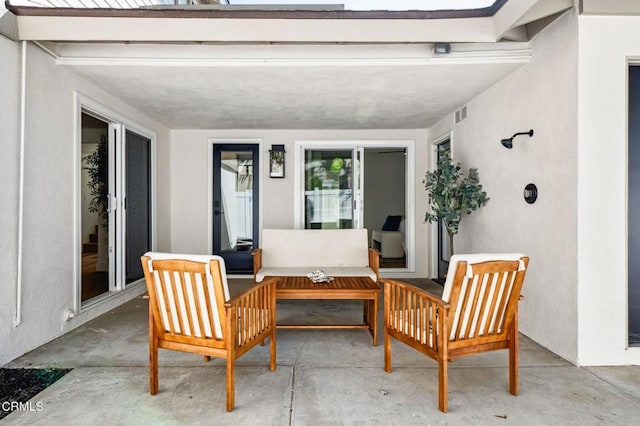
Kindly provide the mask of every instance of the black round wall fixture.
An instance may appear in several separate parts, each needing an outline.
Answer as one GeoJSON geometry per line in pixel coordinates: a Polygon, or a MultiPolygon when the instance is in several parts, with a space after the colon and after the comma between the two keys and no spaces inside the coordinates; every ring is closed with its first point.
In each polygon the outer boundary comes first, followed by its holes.
{"type": "Polygon", "coordinates": [[[524,198],[527,203],[532,204],[537,200],[538,192],[536,185],[532,183],[530,183],[525,186],[524,191],[524,198]]]}

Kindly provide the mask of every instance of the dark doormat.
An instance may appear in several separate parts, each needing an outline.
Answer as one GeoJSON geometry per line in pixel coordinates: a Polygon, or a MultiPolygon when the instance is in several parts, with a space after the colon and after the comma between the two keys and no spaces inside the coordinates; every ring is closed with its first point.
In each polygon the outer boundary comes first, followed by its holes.
{"type": "MultiPolygon", "coordinates": [[[[28,409],[24,404],[40,392],[68,373],[72,369],[46,368],[0,368],[0,419],[1,419],[15,410],[28,409]]],[[[35,405],[33,409],[38,409],[35,405]]]]}

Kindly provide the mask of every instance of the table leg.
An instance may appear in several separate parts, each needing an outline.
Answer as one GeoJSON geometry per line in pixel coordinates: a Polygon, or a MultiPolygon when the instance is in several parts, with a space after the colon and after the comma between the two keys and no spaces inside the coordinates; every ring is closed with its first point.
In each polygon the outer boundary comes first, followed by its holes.
{"type": "Polygon", "coordinates": [[[378,340],[377,316],[378,312],[379,302],[379,295],[380,294],[376,293],[373,300],[371,304],[370,324],[373,338],[373,346],[377,346],[378,340]]]}

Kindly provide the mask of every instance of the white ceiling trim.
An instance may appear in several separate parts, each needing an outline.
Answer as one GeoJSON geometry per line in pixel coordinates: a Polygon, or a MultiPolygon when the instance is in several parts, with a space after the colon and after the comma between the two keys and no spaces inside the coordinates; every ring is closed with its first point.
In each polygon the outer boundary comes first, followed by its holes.
{"type": "Polygon", "coordinates": [[[464,53],[447,55],[446,57],[437,58],[327,58],[323,59],[311,58],[264,58],[260,59],[238,58],[221,59],[213,58],[184,59],[174,58],[116,58],[112,57],[102,58],[96,57],[70,58],[58,57],[56,61],[57,65],[102,66],[145,66],[168,67],[200,67],[204,66],[215,67],[294,67],[353,66],[415,66],[438,65],[485,64],[527,63],[530,59],[531,55],[530,51],[524,50],[498,56],[493,54],[479,54],[473,55],[464,53]]]}
{"type": "Polygon", "coordinates": [[[474,42],[496,42],[493,18],[436,19],[432,20],[362,19],[250,19],[150,18],[94,17],[42,16],[18,15],[19,36],[21,40],[80,41],[174,42],[242,42],[246,43],[265,42],[332,43],[425,43],[446,41],[451,43],[474,42]]]}
{"type": "Polygon", "coordinates": [[[58,65],[134,66],[183,67],[193,66],[197,67],[208,66],[226,67],[317,66],[414,66],[459,64],[527,63],[532,55],[528,43],[454,44],[450,54],[434,56],[432,44],[370,45],[317,45],[312,47],[304,45],[232,45],[166,44],[122,44],[46,43],[38,43],[56,58],[58,65]]]}

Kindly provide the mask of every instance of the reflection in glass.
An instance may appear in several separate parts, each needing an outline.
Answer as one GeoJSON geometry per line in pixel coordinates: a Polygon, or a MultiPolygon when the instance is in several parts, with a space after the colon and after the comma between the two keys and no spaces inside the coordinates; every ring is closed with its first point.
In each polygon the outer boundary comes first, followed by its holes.
{"type": "Polygon", "coordinates": [[[81,243],[82,250],[81,301],[83,302],[109,292],[109,224],[107,207],[108,201],[109,185],[107,123],[83,112],[81,116],[81,243]]]}
{"type": "Polygon", "coordinates": [[[349,229],[353,227],[353,196],[352,151],[307,150],[305,154],[305,229],[349,229]]]}
{"type": "Polygon", "coordinates": [[[252,152],[243,152],[223,151],[221,155],[221,201],[222,205],[220,210],[221,216],[221,251],[249,251],[253,249],[253,243],[252,239],[253,231],[253,161],[252,152]]]}

